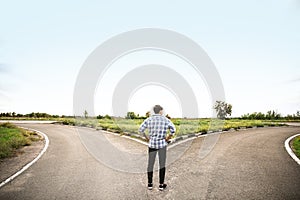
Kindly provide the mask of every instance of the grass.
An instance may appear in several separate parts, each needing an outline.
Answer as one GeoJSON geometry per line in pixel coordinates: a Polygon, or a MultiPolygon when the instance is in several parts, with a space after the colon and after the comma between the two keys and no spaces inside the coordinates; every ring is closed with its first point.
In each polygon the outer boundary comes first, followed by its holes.
{"type": "MultiPolygon", "coordinates": [[[[205,134],[211,132],[220,131],[237,130],[249,128],[271,126],[271,127],[284,125],[281,121],[261,120],[252,120],[232,119],[222,120],[206,118],[208,119],[191,119],[173,118],[172,121],[176,127],[177,131],[176,132],[175,137],[192,134],[199,133],[205,134]]],[[[55,120],[65,125],[78,126],[89,127],[94,128],[98,130],[106,130],[112,132],[121,134],[130,135],[139,134],[138,131],[140,125],[143,121],[143,119],[134,119],[114,118],[110,119],[106,118],[99,119],[93,118],[84,119],[86,118],[55,118],[55,120]]]]}
{"type": "Polygon", "coordinates": [[[293,139],[292,143],[292,147],[294,151],[298,158],[300,158],[300,136],[296,137],[295,139],[293,139]]]}
{"type": "MultiPolygon", "coordinates": [[[[236,130],[255,127],[274,126],[283,126],[284,124],[275,121],[259,120],[252,120],[230,119],[226,120],[210,119],[183,119],[175,118],[177,119],[172,119],[172,121],[176,127],[177,131],[175,136],[179,136],[197,133],[203,133],[219,131],[227,131],[231,129],[236,130]]],[[[117,118],[109,119],[105,118],[101,119],[96,119],[88,118],[90,119],[78,118],[79,119],[71,118],[65,119],[61,118],[57,120],[59,120],[62,124],[82,126],[88,127],[95,128],[99,130],[105,130],[117,133],[124,134],[138,134],[138,130],[140,125],[143,121],[142,119],[131,119],[117,118]]]]}
{"type": "Polygon", "coordinates": [[[12,124],[8,123],[3,123],[1,124],[0,125],[0,159],[13,156],[15,154],[16,150],[20,148],[21,147],[30,145],[34,141],[40,140],[40,138],[36,133],[22,129],[19,128],[12,124]]]}

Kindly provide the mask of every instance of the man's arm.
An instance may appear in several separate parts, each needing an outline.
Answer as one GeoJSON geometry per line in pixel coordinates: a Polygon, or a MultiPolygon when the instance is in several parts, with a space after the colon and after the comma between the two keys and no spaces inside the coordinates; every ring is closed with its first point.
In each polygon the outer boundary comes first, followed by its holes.
{"type": "Polygon", "coordinates": [[[176,131],[176,128],[174,124],[169,120],[168,129],[169,127],[170,133],[166,138],[167,143],[171,138],[172,138],[176,131]]]}
{"type": "Polygon", "coordinates": [[[149,139],[145,133],[145,131],[148,126],[147,119],[145,120],[144,121],[141,125],[139,129],[139,132],[142,133],[148,143],[149,139]]]}

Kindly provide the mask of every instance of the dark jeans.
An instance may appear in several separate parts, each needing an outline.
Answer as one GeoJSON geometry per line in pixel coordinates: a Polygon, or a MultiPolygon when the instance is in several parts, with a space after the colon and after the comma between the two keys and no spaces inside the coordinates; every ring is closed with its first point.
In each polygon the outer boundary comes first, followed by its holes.
{"type": "Polygon", "coordinates": [[[159,149],[157,149],[149,148],[148,157],[148,170],[147,168],[148,176],[148,183],[152,183],[153,179],[153,169],[155,161],[155,159],[158,151],[159,161],[159,168],[160,166],[159,173],[159,180],[160,184],[164,184],[165,174],[166,152],[166,147],[159,149]]]}

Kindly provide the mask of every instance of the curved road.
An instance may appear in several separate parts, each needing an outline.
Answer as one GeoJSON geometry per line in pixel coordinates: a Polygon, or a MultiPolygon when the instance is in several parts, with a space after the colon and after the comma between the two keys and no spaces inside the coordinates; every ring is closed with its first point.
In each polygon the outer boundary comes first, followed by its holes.
{"type": "MultiPolygon", "coordinates": [[[[166,181],[169,186],[167,191],[161,192],[157,190],[157,182],[153,191],[147,191],[146,186],[146,173],[131,173],[118,171],[110,168],[100,162],[89,153],[81,142],[77,129],[73,127],[48,124],[22,124],[23,127],[33,128],[42,131],[48,135],[50,142],[49,148],[39,161],[10,183],[0,189],[0,199],[112,199],[300,199],[300,167],[287,153],[284,148],[284,141],[290,136],[300,132],[300,127],[264,128],[225,133],[221,135],[217,144],[210,154],[202,160],[199,156],[199,150],[204,138],[196,138],[184,154],[167,168],[166,181]]],[[[131,140],[108,134],[107,138],[120,149],[134,153],[146,153],[147,147],[131,140]]],[[[80,128],[80,131],[88,135],[105,134],[88,128],[80,128]]],[[[180,154],[185,143],[170,149],[168,154],[180,154]]],[[[157,172],[153,180],[158,180],[157,172]]],[[[111,159],[115,156],[111,152],[111,159]]],[[[95,146],[98,142],[94,140],[95,146]]]]}

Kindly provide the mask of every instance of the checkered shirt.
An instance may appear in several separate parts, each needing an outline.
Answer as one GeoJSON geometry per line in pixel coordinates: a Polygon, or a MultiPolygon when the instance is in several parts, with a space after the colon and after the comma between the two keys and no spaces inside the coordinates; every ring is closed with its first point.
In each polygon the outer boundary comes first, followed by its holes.
{"type": "Polygon", "coordinates": [[[157,114],[155,114],[145,120],[141,125],[139,129],[139,132],[143,134],[145,137],[145,131],[148,127],[149,133],[149,145],[147,145],[151,148],[158,149],[165,147],[167,144],[166,140],[165,140],[168,128],[170,131],[170,135],[172,135],[175,133],[176,129],[173,123],[167,118],[161,115],[157,114]]]}

